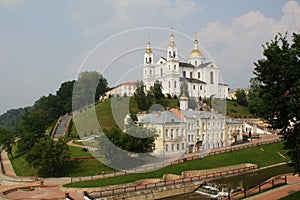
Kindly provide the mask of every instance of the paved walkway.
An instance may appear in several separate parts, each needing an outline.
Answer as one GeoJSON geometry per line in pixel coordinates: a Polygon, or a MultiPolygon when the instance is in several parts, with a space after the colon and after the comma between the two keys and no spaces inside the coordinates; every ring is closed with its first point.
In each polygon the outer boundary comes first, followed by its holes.
{"type": "Polygon", "coordinates": [[[246,198],[246,200],[268,200],[279,199],[283,197],[288,196],[295,192],[300,191],[300,178],[297,174],[297,176],[288,175],[290,176],[287,176],[287,180],[288,184],[284,186],[270,190],[266,192],[261,193],[252,197],[246,198]]]}
{"type": "Polygon", "coordinates": [[[2,161],[6,175],[15,177],[16,175],[11,163],[9,159],[6,151],[4,149],[2,152],[1,150],[1,155],[2,161]]]}

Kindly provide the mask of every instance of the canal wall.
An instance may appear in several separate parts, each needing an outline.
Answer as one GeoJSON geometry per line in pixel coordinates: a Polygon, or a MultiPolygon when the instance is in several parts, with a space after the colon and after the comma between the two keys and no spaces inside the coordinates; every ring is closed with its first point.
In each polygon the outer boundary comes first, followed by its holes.
{"type": "Polygon", "coordinates": [[[124,199],[133,200],[148,199],[146,200],[155,199],[159,199],[179,195],[190,193],[197,189],[204,181],[209,181],[226,176],[239,174],[251,171],[258,168],[258,166],[254,164],[240,164],[236,165],[205,170],[198,170],[186,171],[182,173],[182,175],[165,174],[162,179],[146,179],[137,181],[137,182],[119,185],[105,187],[93,188],[67,188],[63,187],[61,188],[65,193],[74,192],[82,192],[91,199],[112,200],[124,199]]]}
{"type": "Polygon", "coordinates": [[[191,193],[197,189],[203,182],[204,181],[196,181],[196,182],[180,184],[181,185],[174,185],[163,187],[152,189],[134,192],[128,193],[119,194],[111,197],[96,198],[94,199],[101,200],[119,200],[123,199],[130,200],[147,200],[160,199],[184,194],[191,193]]]}

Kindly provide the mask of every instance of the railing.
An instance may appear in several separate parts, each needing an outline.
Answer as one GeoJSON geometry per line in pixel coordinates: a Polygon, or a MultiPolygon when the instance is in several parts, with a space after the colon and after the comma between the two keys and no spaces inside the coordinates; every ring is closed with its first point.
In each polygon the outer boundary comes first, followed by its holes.
{"type": "Polygon", "coordinates": [[[276,187],[278,187],[287,184],[287,177],[285,176],[278,176],[271,179],[261,183],[256,186],[249,189],[245,188],[244,187],[241,191],[228,196],[228,197],[224,199],[228,200],[233,200],[242,199],[268,190],[273,189],[276,187]]]}
{"type": "Polygon", "coordinates": [[[58,120],[56,122],[52,130],[51,131],[51,138],[53,138],[56,130],[62,118],[61,115],[58,120]]]}
{"type": "Polygon", "coordinates": [[[141,167],[135,169],[116,172],[110,173],[104,173],[100,175],[96,175],[83,177],[71,177],[71,183],[78,182],[93,180],[98,179],[108,178],[125,175],[128,174],[136,173],[140,173],[158,169],[165,167],[174,165],[182,163],[188,161],[197,160],[202,158],[216,155],[224,153],[232,152],[252,147],[259,146],[267,144],[270,144],[282,141],[282,138],[277,138],[279,139],[275,139],[267,141],[255,142],[257,143],[244,144],[237,146],[231,146],[225,149],[217,150],[210,152],[203,156],[204,155],[198,155],[180,159],[172,161],[161,163],[154,164],[141,167]]]}
{"type": "Polygon", "coordinates": [[[100,190],[96,192],[89,192],[91,193],[84,192],[84,195],[90,198],[99,198],[117,195],[126,193],[139,191],[153,189],[169,186],[173,186],[175,185],[191,183],[201,181],[205,181],[209,179],[212,179],[225,176],[239,174],[245,172],[251,171],[258,168],[257,166],[249,166],[251,167],[247,167],[230,170],[212,173],[210,173],[203,175],[190,177],[182,178],[174,180],[155,182],[157,183],[152,183],[137,185],[125,187],[123,187],[111,189],[100,190]]]}

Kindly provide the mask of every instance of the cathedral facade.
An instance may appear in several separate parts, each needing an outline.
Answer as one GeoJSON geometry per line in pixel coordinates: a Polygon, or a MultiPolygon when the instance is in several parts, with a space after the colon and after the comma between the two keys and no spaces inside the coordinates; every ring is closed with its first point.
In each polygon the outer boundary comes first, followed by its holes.
{"type": "Polygon", "coordinates": [[[147,91],[150,87],[154,85],[155,81],[159,81],[162,85],[162,90],[165,95],[169,94],[172,96],[180,96],[180,87],[186,87],[190,97],[200,98],[213,98],[226,99],[228,96],[228,85],[220,82],[219,77],[219,67],[212,61],[207,61],[203,53],[199,50],[198,43],[196,36],[193,42],[193,49],[189,54],[185,63],[179,60],[177,47],[174,38],[174,34],[171,34],[169,44],[167,48],[167,53],[166,57],[161,57],[154,63],[154,55],[150,46],[150,42],[147,43],[147,48],[144,54],[143,77],[143,82],[147,91]]]}

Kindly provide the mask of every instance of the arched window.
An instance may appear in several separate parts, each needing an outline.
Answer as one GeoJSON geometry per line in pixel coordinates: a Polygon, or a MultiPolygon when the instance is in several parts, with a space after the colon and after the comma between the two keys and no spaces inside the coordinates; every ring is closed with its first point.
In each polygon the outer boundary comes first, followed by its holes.
{"type": "Polygon", "coordinates": [[[151,56],[149,59],[149,63],[153,62],[152,61],[151,56]]]}
{"type": "Polygon", "coordinates": [[[198,79],[200,79],[200,72],[198,72],[198,79]]]}
{"type": "Polygon", "coordinates": [[[210,74],[210,83],[213,84],[214,84],[214,82],[213,71],[211,71],[210,74]]]}
{"type": "Polygon", "coordinates": [[[163,75],[163,69],[161,67],[160,72],[161,78],[163,75]]]}
{"type": "Polygon", "coordinates": [[[176,55],[175,50],[173,53],[173,56],[175,59],[176,55]]]}

